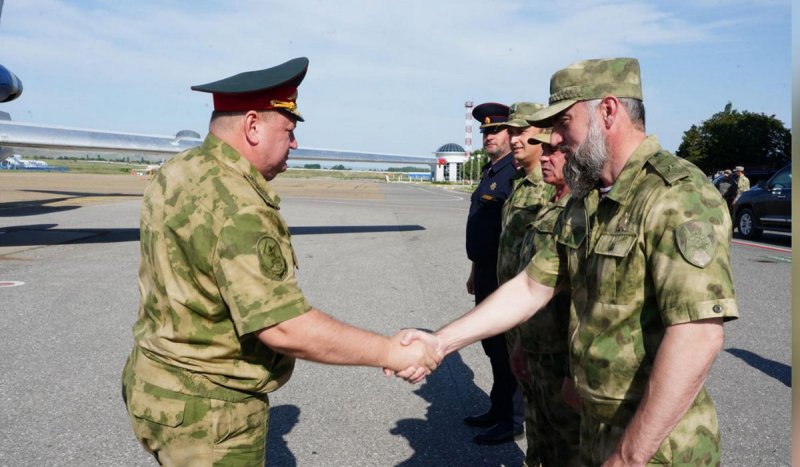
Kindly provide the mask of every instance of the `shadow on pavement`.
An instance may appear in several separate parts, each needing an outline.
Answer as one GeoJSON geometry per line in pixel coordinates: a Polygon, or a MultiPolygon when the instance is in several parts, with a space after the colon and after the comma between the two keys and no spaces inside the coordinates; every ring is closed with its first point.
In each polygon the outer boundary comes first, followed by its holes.
{"type": "Polygon", "coordinates": [[[297,462],[295,457],[289,448],[287,443],[285,437],[299,421],[300,410],[297,406],[291,405],[280,405],[282,406],[271,407],[269,411],[269,428],[266,455],[267,465],[271,465],[291,467],[297,467],[297,462]]]}
{"type": "Polygon", "coordinates": [[[757,240],[749,240],[740,234],[739,235],[738,230],[733,233],[733,239],[737,240],[760,243],[780,247],[791,248],[791,240],[792,238],[791,233],[778,232],[774,231],[764,231],[760,238],[757,240]]]}
{"type": "Polygon", "coordinates": [[[737,358],[739,358],[752,367],[781,382],[788,387],[791,387],[791,366],[762,357],[754,353],[744,349],[733,348],[724,350],[737,358]]]}
{"type": "Polygon", "coordinates": [[[126,198],[141,197],[141,194],[121,193],[80,192],[47,190],[21,190],[25,192],[50,194],[62,196],[47,199],[5,202],[0,203],[0,217],[19,217],[35,215],[40,215],[71,210],[81,207],[80,205],[56,206],[51,206],[49,204],[89,197],[101,197],[105,198],[122,197],[126,198]]]}
{"type": "Polygon", "coordinates": [[[308,235],[331,234],[362,233],[400,232],[425,230],[425,228],[419,225],[356,225],[352,226],[311,226],[289,227],[291,235],[308,235]]]}
{"type": "Polygon", "coordinates": [[[62,244],[85,244],[108,243],[139,241],[139,228],[108,228],[88,229],[84,228],[66,229],[57,229],[58,224],[34,224],[28,225],[0,228],[0,247],[40,246],[62,244]]]}
{"type": "Polygon", "coordinates": [[[464,417],[480,411],[488,405],[488,396],[473,381],[474,373],[463,361],[457,352],[446,358],[440,368],[429,376],[414,393],[430,403],[425,419],[400,419],[390,433],[405,437],[414,451],[414,456],[396,465],[403,467],[418,467],[440,465],[521,466],[524,459],[524,453],[515,442],[492,446],[480,446],[473,443],[472,438],[482,429],[469,427],[462,422],[464,417]]]}

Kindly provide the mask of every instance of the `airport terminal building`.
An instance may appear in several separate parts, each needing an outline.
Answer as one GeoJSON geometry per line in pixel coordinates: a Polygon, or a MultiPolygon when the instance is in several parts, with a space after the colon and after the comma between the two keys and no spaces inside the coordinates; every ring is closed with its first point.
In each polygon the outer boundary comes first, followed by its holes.
{"type": "Polygon", "coordinates": [[[436,149],[435,156],[438,161],[435,170],[434,179],[438,182],[458,182],[462,180],[463,176],[462,171],[464,163],[466,160],[466,150],[461,146],[454,143],[448,143],[436,149]]]}

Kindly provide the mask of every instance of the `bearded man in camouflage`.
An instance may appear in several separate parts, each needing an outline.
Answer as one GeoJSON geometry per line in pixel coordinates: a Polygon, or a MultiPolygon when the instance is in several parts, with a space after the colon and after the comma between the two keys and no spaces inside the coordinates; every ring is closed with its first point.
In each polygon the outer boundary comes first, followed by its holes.
{"type": "MultiPolygon", "coordinates": [[[[570,289],[570,357],[573,380],[581,401],[581,462],[585,465],[719,465],[720,455],[716,409],[703,386],[709,370],[723,343],[723,322],[738,317],[729,257],[731,219],[721,196],[697,167],[663,150],[655,137],[645,134],[639,63],[631,58],[580,61],[555,73],[550,81],[550,106],[533,115],[533,124],[553,127],[550,144],[566,149],[565,176],[572,194],[550,243],[537,251],[527,268],[466,315],[431,335],[420,331],[403,331],[405,343],[421,339],[444,356],[476,340],[502,332],[534,315],[561,287],[570,289]]],[[[409,368],[402,376],[415,380],[409,368]]]]}
{"type": "Polygon", "coordinates": [[[289,150],[298,147],[293,133],[297,121],[303,121],[296,105],[297,88],[307,72],[308,59],[298,58],[272,68],[240,74],[191,89],[213,93],[215,110],[203,145],[182,153],[163,165],[144,193],[141,219],[140,311],[134,327],[135,345],[123,372],[123,394],[135,435],[161,465],[200,466],[264,466],[268,423],[268,395],[290,379],[296,357],[331,364],[364,365],[399,370],[415,365],[419,368],[434,368],[438,360],[422,346],[405,353],[397,338],[392,339],[341,323],[309,305],[297,285],[295,274],[296,261],[287,226],[279,212],[279,199],[267,182],[286,169],[289,150]]]}

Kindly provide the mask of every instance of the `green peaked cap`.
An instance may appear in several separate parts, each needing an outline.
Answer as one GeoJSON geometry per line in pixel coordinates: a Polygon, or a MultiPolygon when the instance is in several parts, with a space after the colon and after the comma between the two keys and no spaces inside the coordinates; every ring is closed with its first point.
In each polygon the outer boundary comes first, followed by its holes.
{"type": "Polygon", "coordinates": [[[276,66],[260,70],[244,72],[216,81],[200,85],[190,86],[192,90],[203,92],[212,93],[214,101],[214,110],[219,111],[277,110],[291,113],[298,121],[305,121],[296,106],[297,88],[304,78],[308,69],[309,61],[306,57],[300,57],[288,61],[276,66]]]}

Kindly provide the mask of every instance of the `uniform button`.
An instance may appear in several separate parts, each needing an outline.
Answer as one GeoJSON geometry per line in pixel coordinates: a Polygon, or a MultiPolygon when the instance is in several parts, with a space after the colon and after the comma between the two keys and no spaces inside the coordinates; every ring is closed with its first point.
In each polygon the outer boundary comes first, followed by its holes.
{"type": "Polygon", "coordinates": [[[717,304],[715,305],[714,305],[712,309],[714,313],[718,313],[722,312],[723,308],[722,305],[717,304]]]}

